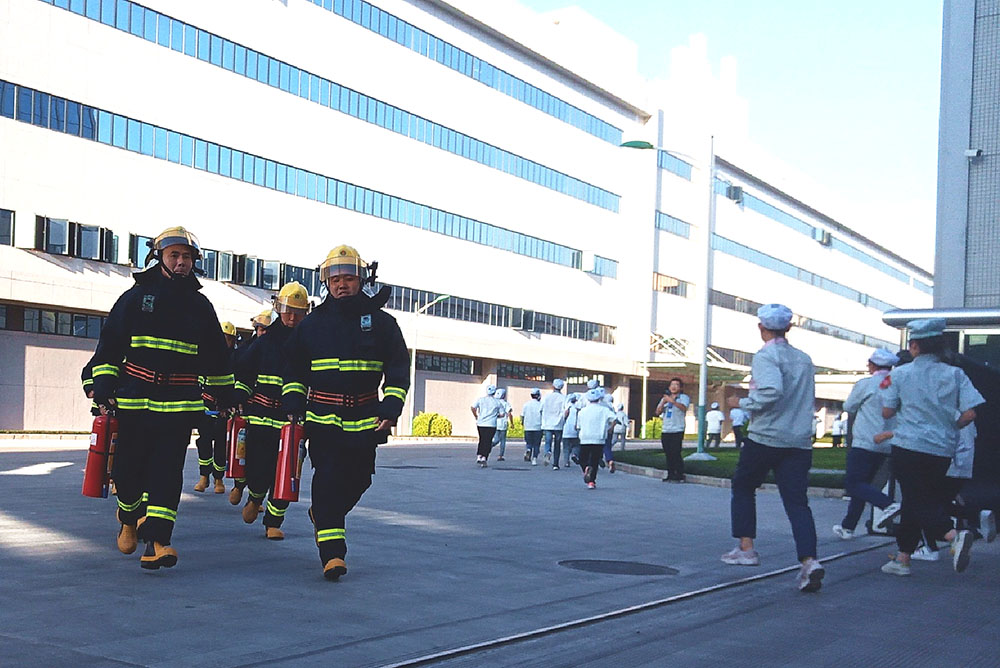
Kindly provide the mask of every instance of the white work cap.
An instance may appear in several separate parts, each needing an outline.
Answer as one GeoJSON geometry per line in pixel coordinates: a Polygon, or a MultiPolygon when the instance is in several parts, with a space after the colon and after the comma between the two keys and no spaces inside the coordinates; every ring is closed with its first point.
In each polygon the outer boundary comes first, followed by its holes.
{"type": "Polygon", "coordinates": [[[787,329],[790,325],[793,314],[789,308],[781,304],[774,303],[772,304],[765,304],[758,308],[757,315],[761,323],[766,329],[778,331],[787,329]]]}
{"type": "Polygon", "coordinates": [[[880,348],[875,350],[869,358],[869,361],[876,366],[883,367],[891,367],[896,365],[900,362],[898,356],[894,353],[884,348],[880,348]]]}
{"type": "Polygon", "coordinates": [[[565,386],[565,382],[562,378],[557,378],[552,381],[552,385],[555,390],[560,390],[565,386]]]}
{"type": "Polygon", "coordinates": [[[947,322],[944,318],[926,318],[909,321],[906,325],[910,331],[910,339],[915,340],[934,337],[942,335],[947,322]]]}

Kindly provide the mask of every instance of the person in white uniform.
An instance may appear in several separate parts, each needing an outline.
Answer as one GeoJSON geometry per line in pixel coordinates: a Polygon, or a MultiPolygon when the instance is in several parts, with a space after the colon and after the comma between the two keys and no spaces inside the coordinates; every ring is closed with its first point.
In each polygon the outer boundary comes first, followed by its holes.
{"type": "Polygon", "coordinates": [[[718,402],[713,402],[710,406],[710,410],[705,414],[707,439],[706,448],[715,447],[721,446],[721,433],[723,424],[725,420],[725,414],[719,408],[718,402]]]}
{"type": "Polygon", "coordinates": [[[494,396],[497,388],[492,384],[487,386],[485,394],[477,399],[469,408],[476,419],[479,440],[477,450],[477,463],[485,469],[493,443],[493,439],[497,429],[497,420],[501,412],[502,405],[494,396]]]}

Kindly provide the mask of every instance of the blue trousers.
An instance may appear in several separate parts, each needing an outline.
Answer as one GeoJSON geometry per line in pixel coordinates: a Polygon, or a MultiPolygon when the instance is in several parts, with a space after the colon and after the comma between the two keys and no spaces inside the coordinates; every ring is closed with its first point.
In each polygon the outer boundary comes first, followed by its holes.
{"type": "Polygon", "coordinates": [[[866,503],[870,503],[874,506],[883,509],[891,503],[889,497],[870,484],[887,457],[886,455],[855,447],[848,449],[846,461],[845,491],[851,498],[844,518],[841,525],[845,529],[854,530],[862,514],[866,503]]]}
{"type": "Polygon", "coordinates": [[[769,471],[773,470],[782,501],[791,526],[799,560],[817,556],[817,540],[814,520],[808,504],[807,491],[809,470],[811,466],[812,449],[770,447],[758,443],[748,438],[741,450],[738,464],[732,480],[731,520],[733,538],[756,538],[756,490],[764,481],[769,471]]]}
{"type": "Polygon", "coordinates": [[[546,454],[552,453],[553,457],[552,461],[554,465],[558,465],[561,451],[562,429],[543,429],[544,445],[546,454]]]}
{"type": "Polygon", "coordinates": [[[539,430],[532,430],[530,431],[526,430],[524,434],[526,448],[530,453],[533,458],[538,456],[542,436],[542,432],[539,430]]]}

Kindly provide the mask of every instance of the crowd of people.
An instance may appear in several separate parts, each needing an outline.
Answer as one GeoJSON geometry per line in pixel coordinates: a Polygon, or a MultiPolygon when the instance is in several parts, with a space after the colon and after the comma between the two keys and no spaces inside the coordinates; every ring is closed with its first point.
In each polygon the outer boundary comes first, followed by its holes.
{"type": "MultiPolygon", "coordinates": [[[[607,467],[612,474],[615,469],[613,450],[616,443],[625,449],[629,420],[623,404],[615,405],[613,396],[595,379],[588,380],[586,392],[564,394],[566,381],[556,377],[544,399],[540,388],[532,388],[520,414],[525,444],[524,461],[536,467],[541,456],[544,467],[551,465],[552,470],[569,469],[572,464],[580,466],[587,488],[596,489],[597,469],[607,467]],[[596,455],[594,449],[598,444],[600,448],[596,455]]],[[[473,402],[470,409],[476,420],[478,435],[476,463],[486,469],[493,448],[499,446],[498,461],[504,461],[507,433],[514,420],[513,407],[505,400],[506,390],[491,384],[485,388],[485,393],[473,402]]]]}
{"type": "MultiPolygon", "coordinates": [[[[365,263],[354,248],[338,245],[319,265],[328,296],[313,309],[305,288],[294,281],[283,286],[270,309],[253,318],[254,337],[239,347],[234,325],[220,322],[194,275],[200,250],[196,237],[182,227],[172,227],[152,239],[148,266],[111,309],[93,357],[83,371],[84,388],[98,411],[117,415],[118,437],[112,472],[117,500],[118,550],[129,555],[144,543],[139,565],[147,569],[170,568],[179,560],[171,541],[181,492],[185,453],[194,427],[198,427],[199,492],[225,493],[226,418],[239,412],[247,423],[244,476],[236,478],[228,500],[238,506],[248,492],[241,519],[251,525],[263,514],[264,537],[280,541],[288,502],[274,494],[280,432],[288,425],[303,424],[313,475],[310,515],[324,577],[335,581],[347,572],[346,517],[372,483],[376,445],[385,442],[403,407],[409,387],[409,354],[396,320],[382,310],[390,288],[374,291],[376,265],[365,263]]],[[[846,490],[851,502],[833,534],[846,541],[854,538],[866,504],[873,506],[872,530],[892,530],[899,550],[881,570],[895,576],[911,575],[911,559],[937,559],[937,542],[949,543],[955,572],[966,570],[976,532],[991,541],[997,535],[992,511],[970,507],[961,492],[972,471],[976,410],[985,401],[962,370],[950,361],[943,339],[944,319],[910,321],[908,351],[876,350],[868,359],[869,376],[858,382],[843,406],[849,418],[835,425],[834,439],[847,438],[846,490]],[[887,460],[900,497],[897,501],[873,482],[887,460]]],[[[819,591],[826,570],[817,558],[817,535],[807,493],[814,435],[815,372],[811,359],[787,340],[793,313],[783,304],[766,304],[757,311],[762,347],[753,358],[748,394],[729,414],[740,458],[731,482],[731,533],[738,542],[721,560],[728,565],[757,566],[755,492],[772,471],[789,520],[800,564],[796,585],[803,592],[819,591]]],[[[615,472],[614,445],[625,447],[629,416],[597,379],[588,380],[586,391],[565,393],[567,381],[557,377],[546,394],[536,387],[518,414],[524,431],[524,461],[558,470],[578,466],[587,489],[595,489],[599,468],[615,472]]],[[[485,469],[495,447],[502,462],[515,415],[504,388],[489,385],[470,407],[478,429],[477,464],[485,469]]],[[[673,378],[653,412],[662,419],[661,445],[666,459],[666,481],[685,481],[681,448],[690,401],[681,379],[673,378]]],[[[719,446],[725,415],[715,402],[706,415],[708,443],[719,446]]]]}

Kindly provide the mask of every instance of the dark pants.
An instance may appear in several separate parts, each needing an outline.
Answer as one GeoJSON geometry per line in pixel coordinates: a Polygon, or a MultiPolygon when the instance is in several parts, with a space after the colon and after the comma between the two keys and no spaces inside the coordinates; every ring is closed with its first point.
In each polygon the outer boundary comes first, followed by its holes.
{"type": "Polygon", "coordinates": [[[732,535],[736,538],[756,538],[756,511],[755,494],[757,489],[764,481],[768,473],[773,470],[782,501],[791,526],[799,560],[817,556],[817,540],[814,520],[808,504],[807,491],[809,470],[812,458],[812,449],[769,447],[747,439],[741,451],[738,464],[732,480],[732,494],[731,511],[732,535]]]}
{"type": "Polygon", "coordinates": [[[196,441],[199,463],[199,471],[202,476],[212,475],[217,479],[223,479],[226,467],[227,445],[226,441],[226,418],[204,414],[198,425],[199,436],[196,441]]]}
{"type": "Polygon", "coordinates": [[[137,532],[141,540],[169,544],[174,526],[182,486],[185,454],[198,413],[158,413],[150,411],[122,411],[118,412],[119,430],[112,475],[115,482],[121,519],[127,524],[135,524],[139,518],[147,518],[137,532]],[[148,499],[144,500],[143,493],[148,492],[148,499]]]}
{"type": "Polygon", "coordinates": [[[855,447],[848,449],[846,461],[845,491],[851,498],[844,518],[841,525],[845,529],[854,530],[862,514],[866,503],[870,503],[874,506],[883,509],[892,503],[889,497],[870,484],[886,459],[886,455],[855,447]]]}
{"type": "Polygon", "coordinates": [[[953,528],[944,508],[944,494],[947,483],[946,474],[952,459],[908,450],[893,445],[890,461],[892,472],[899,486],[902,498],[900,520],[896,534],[897,545],[901,553],[911,554],[918,546],[922,531],[931,540],[943,539],[944,535],[953,528]]]}
{"type": "Polygon", "coordinates": [[[557,466],[560,458],[561,450],[562,433],[561,428],[555,430],[547,429],[543,430],[545,453],[552,453],[552,463],[557,466]]]}
{"type": "Polygon", "coordinates": [[[580,465],[585,475],[585,482],[595,482],[603,453],[603,444],[581,444],[580,449],[580,465]]]}
{"type": "Polygon", "coordinates": [[[610,427],[606,436],[602,451],[604,461],[609,463],[614,461],[613,448],[614,435],[610,427]]]}
{"type": "Polygon", "coordinates": [[[832,443],[833,447],[841,447],[842,443],[842,435],[833,435],[832,438],[832,443]]]}
{"type": "Polygon", "coordinates": [[[735,444],[736,448],[741,448],[745,443],[747,436],[747,428],[745,424],[743,425],[734,425],[732,429],[734,434],[735,444]]]}
{"type": "Polygon", "coordinates": [[[715,447],[720,447],[721,443],[721,433],[708,433],[705,447],[709,448],[713,447],[713,442],[715,447]]]}
{"type": "Polygon", "coordinates": [[[376,447],[372,446],[356,445],[346,446],[338,442],[336,433],[331,430],[308,430],[309,440],[308,451],[314,470],[312,485],[312,511],[321,563],[326,564],[331,558],[344,558],[347,552],[345,528],[346,517],[370,486],[375,469],[376,447]]]}
{"type": "Polygon", "coordinates": [[[662,432],[661,435],[661,445],[666,458],[667,476],[667,480],[685,480],[684,465],[682,454],[683,432],[671,433],[662,432]]]}
{"type": "Polygon", "coordinates": [[[280,527],[290,502],[273,499],[273,491],[280,436],[280,430],[269,426],[248,425],[246,440],[246,485],[250,500],[258,504],[262,503],[270,491],[272,495],[267,500],[263,522],[265,527],[280,527]]]}
{"type": "Polygon", "coordinates": [[[495,427],[482,426],[477,426],[479,437],[477,451],[477,455],[488,458],[493,446],[493,439],[496,432],[497,431],[495,427]]]}
{"type": "Polygon", "coordinates": [[[538,430],[536,431],[525,431],[524,434],[526,448],[530,453],[532,457],[538,457],[540,445],[541,444],[542,432],[538,430]]]}

